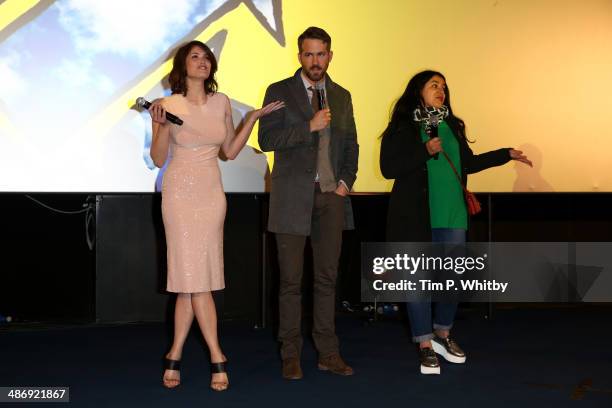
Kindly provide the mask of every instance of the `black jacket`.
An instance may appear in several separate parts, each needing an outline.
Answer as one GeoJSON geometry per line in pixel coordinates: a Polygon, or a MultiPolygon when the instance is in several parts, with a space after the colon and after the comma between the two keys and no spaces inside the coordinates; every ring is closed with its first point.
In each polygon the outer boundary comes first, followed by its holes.
{"type": "MultiPolygon", "coordinates": [[[[388,179],[395,179],[389,203],[387,222],[387,240],[391,242],[431,242],[431,229],[428,186],[428,172],[426,162],[431,158],[424,144],[421,140],[419,128],[411,123],[405,122],[386,134],[382,140],[380,159],[380,165],[383,176],[388,179]]],[[[492,167],[505,164],[511,159],[509,153],[510,148],[505,148],[477,155],[473,153],[464,137],[457,137],[465,133],[456,120],[447,121],[459,143],[461,166],[460,171],[464,185],[467,185],[467,175],[492,167]]],[[[446,160],[440,154],[439,160],[446,160]]]]}
{"type": "MultiPolygon", "coordinates": [[[[274,166],[271,177],[270,203],[268,229],[272,232],[305,235],[310,235],[318,146],[318,132],[309,132],[309,122],[313,113],[299,69],[294,76],[268,86],[264,101],[264,106],[272,101],[283,100],[286,106],[260,119],[258,139],[262,151],[274,151],[274,166]]],[[[349,92],[326,76],[326,92],[328,104],[333,115],[331,123],[330,158],[336,180],[343,180],[351,190],[356,178],[358,159],[358,145],[351,96],[349,92]]],[[[344,225],[346,229],[353,229],[353,217],[350,199],[347,195],[345,199],[344,225]]]]}

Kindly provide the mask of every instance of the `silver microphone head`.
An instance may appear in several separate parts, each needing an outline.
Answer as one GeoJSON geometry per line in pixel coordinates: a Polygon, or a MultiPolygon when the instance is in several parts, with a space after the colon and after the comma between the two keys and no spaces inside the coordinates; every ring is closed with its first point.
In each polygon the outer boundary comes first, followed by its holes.
{"type": "Polygon", "coordinates": [[[136,105],[142,108],[144,108],[145,103],[146,105],[146,100],[142,97],[138,97],[136,100],[136,105]]]}

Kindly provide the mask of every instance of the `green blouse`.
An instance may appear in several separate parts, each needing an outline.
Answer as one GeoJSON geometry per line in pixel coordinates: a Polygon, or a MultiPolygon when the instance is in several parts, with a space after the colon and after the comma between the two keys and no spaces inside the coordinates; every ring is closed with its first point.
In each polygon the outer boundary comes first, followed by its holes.
{"type": "MultiPolygon", "coordinates": [[[[467,214],[462,187],[459,183],[456,176],[447,160],[443,155],[439,154],[438,159],[430,158],[427,162],[429,194],[430,219],[432,228],[444,228],[467,229],[467,214]]],[[[448,124],[444,121],[438,126],[438,136],[441,140],[443,148],[459,172],[461,168],[459,144],[448,124]]],[[[421,127],[421,138],[424,143],[430,138],[421,127]]]]}

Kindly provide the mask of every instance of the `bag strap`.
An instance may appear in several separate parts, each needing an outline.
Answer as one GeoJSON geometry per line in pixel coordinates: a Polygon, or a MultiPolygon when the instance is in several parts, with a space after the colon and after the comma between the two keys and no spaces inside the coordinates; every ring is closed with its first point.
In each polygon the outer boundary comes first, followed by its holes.
{"type": "Polygon", "coordinates": [[[456,168],[449,157],[445,151],[440,152],[442,153],[450,165],[453,171],[456,176],[458,181],[462,188],[464,192],[464,193],[468,193],[468,191],[465,186],[464,186],[461,178],[456,168]]]}

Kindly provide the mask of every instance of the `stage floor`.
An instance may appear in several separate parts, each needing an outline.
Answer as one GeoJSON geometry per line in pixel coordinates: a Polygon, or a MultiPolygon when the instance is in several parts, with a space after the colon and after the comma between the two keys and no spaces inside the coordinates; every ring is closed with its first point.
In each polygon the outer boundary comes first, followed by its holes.
{"type": "Polygon", "coordinates": [[[456,365],[443,362],[440,376],[424,376],[419,373],[417,355],[405,323],[399,320],[387,320],[368,325],[359,315],[341,315],[338,319],[338,330],[344,359],[355,368],[353,377],[341,377],[316,370],[316,354],[310,341],[306,339],[302,361],[304,380],[287,382],[281,378],[280,362],[272,329],[253,329],[240,322],[223,322],[221,336],[223,348],[229,359],[230,388],[227,392],[217,393],[210,390],[207,356],[197,331],[193,329],[184,350],[181,386],[171,391],[161,386],[161,358],[168,344],[168,326],[164,324],[141,324],[27,327],[16,325],[4,327],[0,333],[0,386],[70,386],[70,406],[99,407],[217,406],[222,407],[275,406],[290,407],[420,407],[425,406],[472,407],[612,407],[612,360],[610,308],[498,309],[493,320],[486,320],[478,310],[461,310],[453,334],[469,355],[465,365],[456,365]]]}

